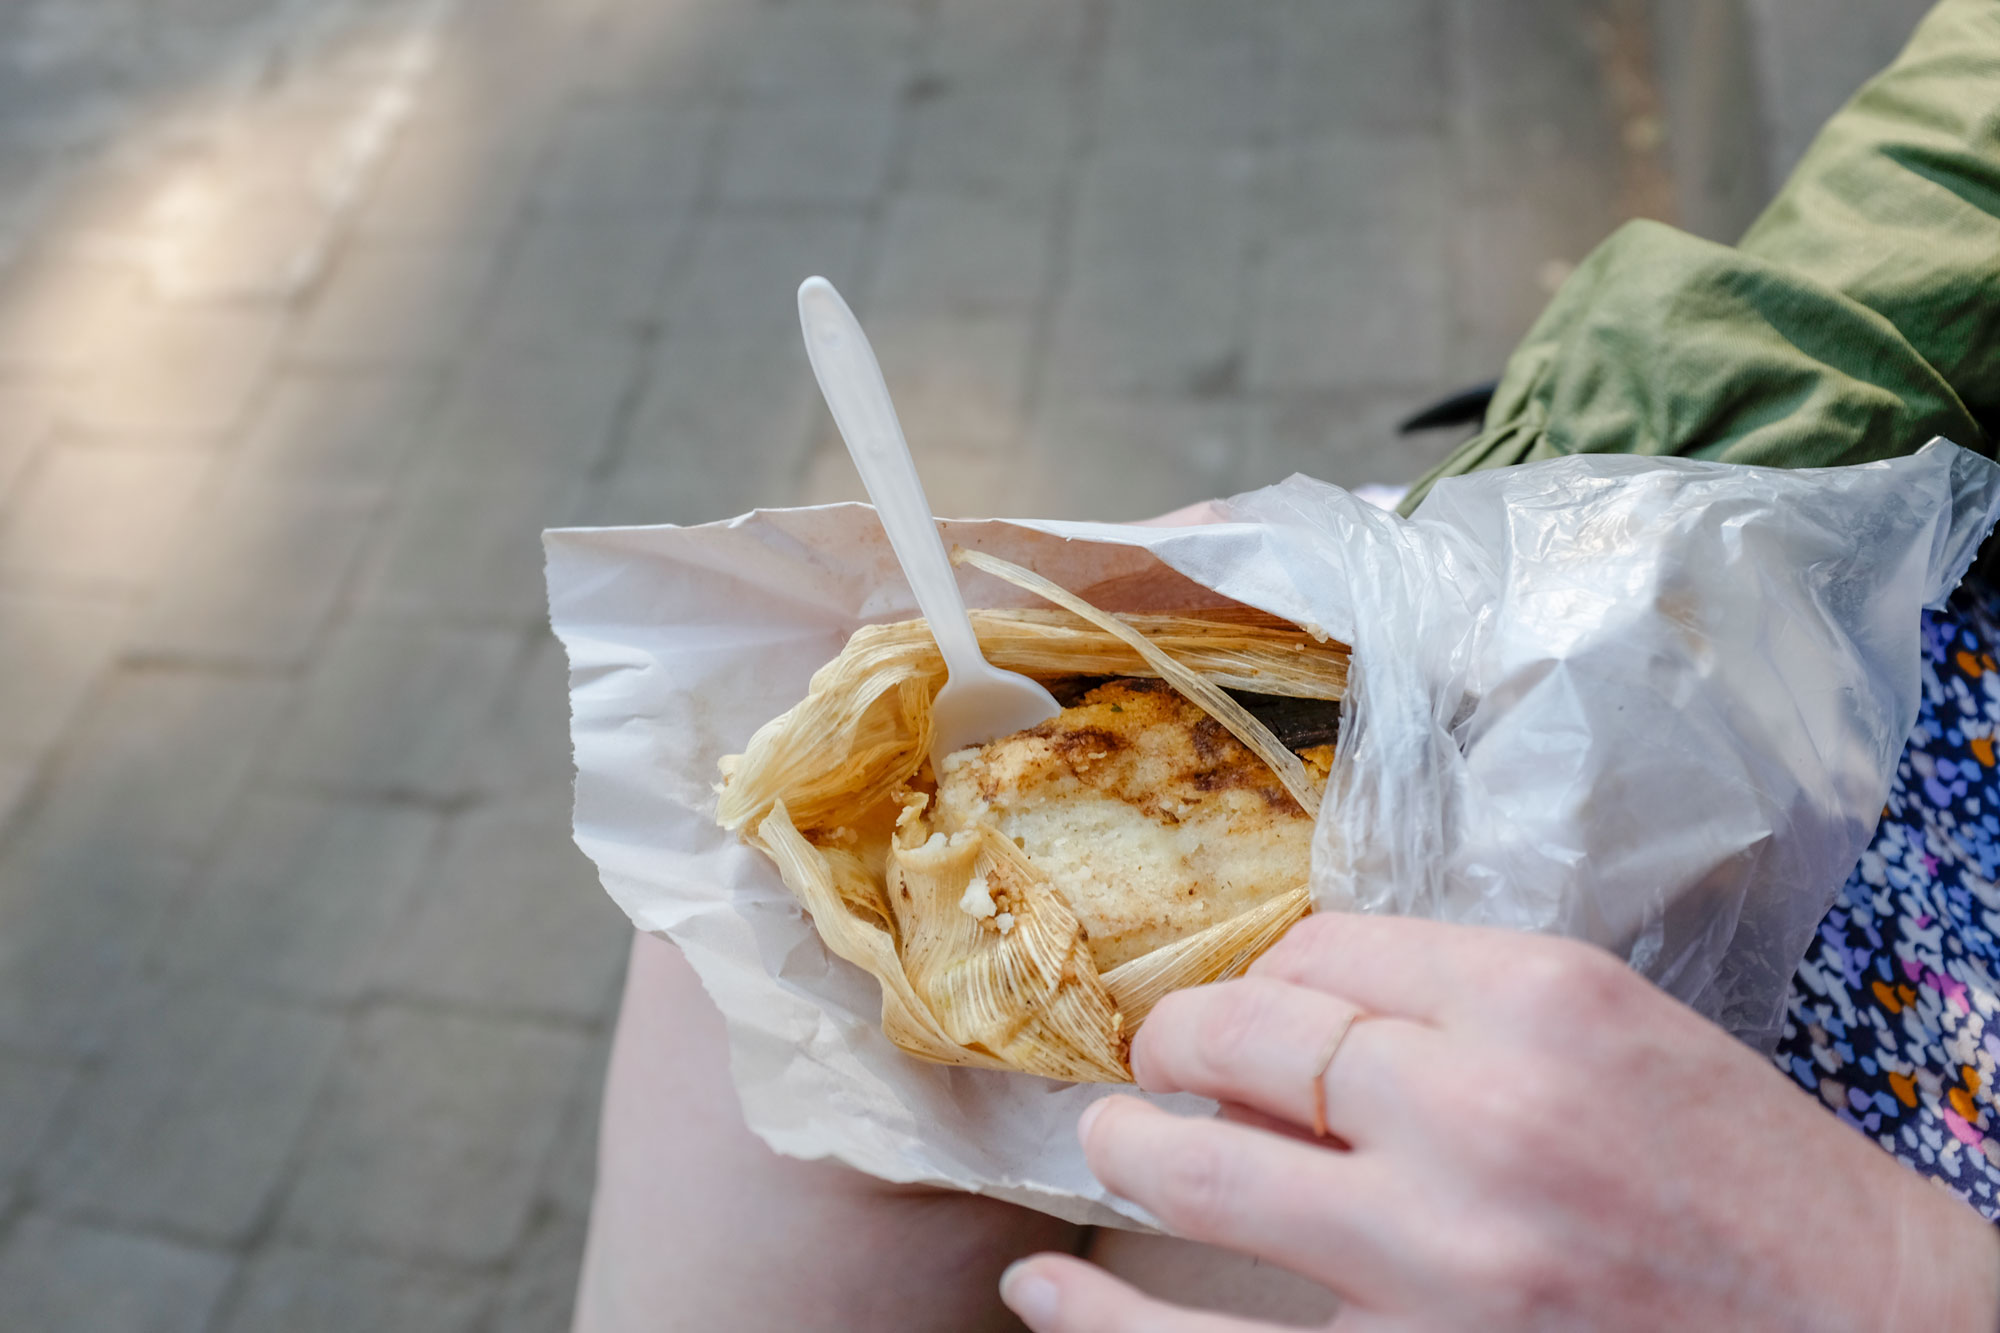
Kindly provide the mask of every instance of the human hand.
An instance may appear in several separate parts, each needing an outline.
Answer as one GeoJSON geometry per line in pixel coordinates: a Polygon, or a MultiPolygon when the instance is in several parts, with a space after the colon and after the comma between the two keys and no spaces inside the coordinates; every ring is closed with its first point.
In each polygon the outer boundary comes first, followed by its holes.
{"type": "MultiPolygon", "coordinates": [[[[1241,978],[1164,998],[1137,1034],[1131,1058],[1139,1086],[1154,1092],[1191,1091],[1225,1103],[1223,1120],[1180,1118],[1132,1097],[1110,1097],[1088,1108],[1078,1128],[1091,1169],[1113,1191],[1154,1211],[1176,1234],[1253,1255],[1324,1284],[1344,1298],[1338,1331],[1576,1329],[1990,1330],[2000,1326],[2000,1238],[1976,1213],[1825,1113],[1766,1062],[1601,951],[1575,942],[1404,919],[1325,914],[1308,917],[1241,978]],[[1339,1028],[1358,1011],[1322,1082],[1331,1142],[1311,1138],[1314,1076],[1339,1028]]],[[[1040,1254],[1008,1270],[1002,1296],[1036,1333],[1216,1333],[1268,1327],[1155,1302],[1078,1259],[1040,1254]]]]}

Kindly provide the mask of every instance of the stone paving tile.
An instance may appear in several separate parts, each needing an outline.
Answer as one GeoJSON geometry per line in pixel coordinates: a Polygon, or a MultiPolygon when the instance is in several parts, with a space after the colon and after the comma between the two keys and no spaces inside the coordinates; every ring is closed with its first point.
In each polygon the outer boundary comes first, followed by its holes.
{"type": "Polygon", "coordinates": [[[911,146],[903,173],[912,187],[954,189],[1025,200],[1046,200],[1060,191],[1079,135],[1076,95],[1065,85],[1019,87],[1004,81],[964,85],[942,78],[918,85],[924,93],[906,108],[911,146]]]}
{"type": "Polygon", "coordinates": [[[13,825],[15,816],[21,809],[38,774],[38,765],[30,761],[0,758],[0,841],[4,841],[13,825]]]}
{"type": "Polygon", "coordinates": [[[1512,351],[1584,251],[1550,235],[1541,201],[1525,196],[1481,205],[1474,217],[1460,216],[1452,221],[1450,281],[1456,315],[1452,383],[1498,379],[1512,351]]]}
{"type": "MultiPolygon", "coordinates": [[[[199,170],[203,155],[196,145],[213,137],[213,124],[188,107],[174,122],[186,139],[175,143],[172,132],[146,134],[91,156],[87,151],[45,200],[45,211],[22,239],[17,274],[24,289],[38,293],[75,292],[88,298],[123,293],[125,300],[113,307],[87,299],[86,308],[99,317],[98,332],[116,328],[118,320],[156,308],[159,298],[149,251],[171,219],[161,216],[160,202],[183,174],[199,170]],[[97,291],[93,275],[116,275],[121,281],[97,291]]],[[[70,326],[57,319],[56,327],[68,332],[70,326]]],[[[60,342],[54,355],[64,357],[60,342]]]]}
{"type": "Polygon", "coordinates": [[[1347,135],[1375,131],[1441,131],[1446,127],[1449,83],[1445,38],[1448,0],[1347,0],[1335,5],[1297,0],[1285,15],[1285,36],[1280,50],[1279,123],[1281,135],[1305,138],[1329,132],[1347,135]]]}
{"type": "Polygon", "coordinates": [[[142,133],[133,140],[94,154],[83,152],[68,177],[56,184],[37,227],[23,239],[22,269],[51,277],[66,285],[77,280],[69,266],[97,266],[121,270],[130,279],[130,292],[141,299],[126,310],[144,309],[155,298],[146,248],[148,240],[157,236],[162,220],[153,209],[180,172],[197,169],[202,155],[195,145],[213,137],[213,118],[204,128],[200,114],[187,107],[174,122],[187,139],[175,144],[170,136],[142,133]],[[58,217],[62,226],[47,225],[58,217]]]}
{"type": "Polygon", "coordinates": [[[44,217],[50,197],[59,191],[62,178],[60,156],[47,141],[37,143],[35,133],[21,134],[21,118],[7,117],[9,132],[0,132],[0,167],[16,185],[0,203],[0,253],[12,254],[31,247],[37,223],[44,217]]]}
{"type": "Polygon", "coordinates": [[[1001,6],[981,0],[940,0],[920,60],[921,75],[950,89],[1054,89],[1076,77],[1081,59],[1088,54],[1085,38],[1088,9],[1067,0],[1017,0],[1001,6]]]}
{"type": "Polygon", "coordinates": [[[12,839],[11,849],[0,859],[0,1046],[53,1058],[78,1058],[98,1052],[119,1022],[137,968],[176,900],[192,878],[193,862],[183,855],[112,843],[104,846],[47,834],[33,821],[12,839]]]}
{"type": "Polygon", "coordinates": [[[1119,521],[1143,518],[1243,489],[1248,418],[1242,404],[1161,397],[1058,397],[1045,404],[1033,427],[1027,461],[1040,494],[1042,516],[1119,521]]]}
{"type": "Polygon", "coordinates": [[[549,218],[630,222],[671,218],[692,203],[700,187],[720,120],[720,103],[698,102],[665,106],[644,101],[591,101],[577,104],[564,113],[531,195],[535,212],[549,218]]]}
{"type": "Polygon", "coordinates": [[[97,361],[104,332],[144,313],[151,305],[137,273],[128,265],[67,256],[37,257],[36,262],[16,264],[0,280],[0,368],[11,374],[40,372],[80,376],[97,361]]]}
{"type": "Polygon", "coordinates": [[[558,345],[524,346],[487,342],[471,353],[425,443],[421,469],[428,475],[487,480],[518,477],[532,480],[582,476],[591,471],[613,443],[613,430],[638,377],[641,349],[636,339],[614,335],[577,335],[558,345]]]}
{"type": "Polygon", "coordinates": [[[442,856],[425,875],[411,914],[387,944],[376,981],[391,994],[457,1002],[492,1012],[524,1013],[589,1021],[601,1017],[619,985],[631,928],[600,887],[596,871],[571,840],[567,801],[549,812],[504,805],[482,807],[454,819],[442,856]]]}
{"type": "Polygon", "coordinates": [[[327,799],[308,795],[258,793],[239,813],[213,869],[206,871],[182,910],[177,912],[154,956],[167,974],[329,1003],[344,1003],[359,999],[406,906],[440,830],[437,815],[395,804],[327,799]]]}
{"type": "Polygon", "coordinates": [[[485,294],[495,267],[495,245],[476,236],[449,240],[398,242],[360,240],[347,248],[296,331],[286,353],[296,364],[366,366],[406,370],[444,361],[458,348],[485,294]]]}
{"type": "Polygon", "coordinates": [[[220,1327],[222,1333],[471,1333],[478,1328],[489,1303],[490,1279],[451,1270],[407,1264],[381,1258],[281,1244],[263,1252],[249,1262],[240,1289],[220,1327]]]}
{"type": "MultiPolygon", "coordinates": [[[[1025,428],[1024,407],[1037,329],[1026,317],[878,317],[862,313],[908,441],[926,457],[934,449],[948,449],[963,454],[983,452],[1004,453],[1017,449],[1025,428]]],[[[827,442],[838,446],[838,435],[828,434],[827,442]]]]}
{"type": "Polygon", "coordinates": [[[5,1186],[32,1161],[77,1082],[77,1067],[64,1062],[27,1059],[0,1054],[0,1202],[5,1200],[5,1186]]]}
{"type": "MultiPolygon", "coordinates": [[[[759,404],[737,399],[728,405],[728,416],[696,410],[641,421],[616,468],[591,486],[574,512],[576,522],[703,523],[731,517],[754,507],[792,503],[801,471],[827,421],[812,387],[765,388],[769,400],[759,404]]],[[[800,350],[798,367],[766,377],[773,386],[811,373],[800,350]]],[[[745,349],[740,365],[754,358],[777,360],[769,349],[745,349]]],[[[726,360],[727,347],[716,347],[716,361],[726,360]]]]}
{"type": "Polygon", "coordinates": [[[1461,431],[1438,431],[1399,437],[1394,426],[1427,400],[1405,388],[1364,388],[1279,394],[1250,406],[1247,485],[1270,485],[1297,471],[1345,487],[1372,484],[1398,485],[1412,482],[1451,452],[1466,434],[1461,431]]]}
{"type": "MultiPolygon", "coordinates": [[[[599,1094],[609,1062],[614,1025],[611,1021],[593,1038],[585,1070],[579,1077],[547,1161],[540,1188],[540,1199],[555,1213],[581,1221],[587,1220],[596,1183],[601,1101],[599,1094]]],[[[615,1019],[616,1002],[607,1007],[607,1017],[615,1019]]],[[[625,947],[629,954],[631,931],[627,930],[625,947]]]]}
{"type": "MultiPolygon", "coordinates": [[[[795,290],[805,277],[819,273],[845,290],[855,287],[866,234],[865,220],[851,213],[805,210],[770,214],[719,212],[705,216],[696,232],[682,280],[668,292],[672,317],[652,374],[654,382],[672,374],[678,361],[711,340],[761,340],[800,346],[795,290]]],[[[718,400],[729,398],[742,381],[732,379],[693,397],[718,400]]]]}
{"type": "Polygon", "coordinates": [[[137,591],[154,583],[212,462],[204,455],[66,444],[48,451],[24,482],[22,492],[0,524],[0,579],[46,587],[64,584],[137,591]]]}
{"type": "Polygon", "coordinates": [[[31,1216],[18,1224],[0,1251],[0,1327],[24,1330],[87,1330],[91,1333],[202,1333],[231,1273],[234,1262],[225,1256],[151,1238],[31,1216]]]}
{"type": "MultiPolygon", "coordinates": [[[[1002,451],[963,452],[946,447],[924,447],[918,455],[926,496],[936,514],[969,517],[1042,517],[1055,515],[1061,484],[1024,447],[1002,451]]],[[[823,504],[852,501],[866,503],[868,498],[848,453],[835,439],[829,439],[811,458],[796,504],[823,504]]]]}
{"type": "Polygon", "coordinates": [[[718,192],[724,205],[863,205],[876,196],[886,183],[900,102],[898,96],[799,97],[754,102],[739,109],[725,132],[718,192]]]}
{"type": "MultiPolygon", "coordinates": [[[[778,462],[745,449],[739,454],[629,460],[585,490],[570,518],[572,524],[590,526],[651,525],[665,523],[691,524],[722,520],[762,504],[786,504],[802,493],[794,475],[801,465],[790,459],[778,462]]],[[[802,439],[812,429],[802,423],[813,419],[803,410],[791,427],[802,439]]]]}
{"type": "Polygon", "coordinates": [[[882,225],[880,262],[870,281],[867,314],[872,338],[874,324],[883,315],[979,316],[1032,311],[1042,302],[1052,255],[1053,210],[1045,204],[989,198],[958,191],[910,190],[897,195],[882,225]]]}
{"type": "Polygon", "coordinates": [[[1098,112],[1098,135],[1104,143],[1185,150],[1255,147],[1272,136],[1277,114],[1279,37],[1273,25],[1278,7],[1163,6],[1150,0],[1114,5],[1098,112]]]}
{"type": "Polygon", "coordinates": [[[0,591],[0,753],[40,757],[71,723],[119,648],[130,614],[126,605],[114,598],[90,598],[21,588],[0,591]]]}
{"type": "Polygon", "coordinates": [[[490,245],[511,223],[530,195],[548,134],[546,124],[517,112],[498,122],[490,109],[507,102],[487,94],[478,75],[458,75],[448,64],[427,87],[425,102],[391,149],[356,218],[356,233],[368,241],[449,244],[471,237],[490,245]],[[467,101],[480,100],[480,112],[468,115],[467,101]]]}
{"type": "Polygon", "coordinates": [[[800,281],[816,273],[851,291],[865,230],[860,216],[812,213],[780,216],[715,215],[696,234],[685,279],[672,294],[673,318],[660,344],[615,469],[591,502],[593,512],[630,511],[632,492],[661,497],[657,521],[703,521],[732,514],[756,504],[782,503],[811,444],[810,433],[823,412],[799,336],[795,294],[800,281]],[[679,474],[656,489],[643,474],[663,467],[679,474]]]}
{"type": "Polygon", "coordinates": [[[337,492],[376,496],[386,493],[420,435],[423,424],[438,395],[437,377],[424,373],[362,372],[290,372],[276,378],[226,471],[230,480],[252,485],[295,485],[327,496],[337,492]]]}
{"type": "Polygon", "coordinates": [[[1925,0],[1843,0],[1839,3],[1802,3],[1798,0],[1756,0],[1744,7],[1744,20],[1755,28],[1761,122],[1769,144],[1765,154],[1771,189],[1791,170],[1823,125],[1861,84],[1885,66],[1905,44],[1913,28],[1933,6],[1925,0]]]}
{"type": "Polygon", "coordinates": [[[1241,376],[1243,275],[1250,239],[1250,203],[1256,157],[1243,151],[1181,152],[1153,150],[1096,162],[1082,182],[1068,278],[1058,310],[1048,361],[1051,380],[1067,390],[1095,392],[1138,390],[1212,392],[1241,376]]]}
{"type": "Polygon", "coordinates": [[[348,621],[331,639],[306,681],[302,703],[287,725],[271,763],[271,775],[348,795],[411,795],[443,802],[465,792],[464,758],[494,705],[520,650],[519,636],[513,632],[456,630],[368,615],[348,621]]]}
{"type": "Polygon", "coordinates": [[[83,1089],[78,1115],[68,1118],[35,1166],[34,1179],[42,1205],[65,1214],[161,1227],[221,1244],[242,1243],[270,1202],[340,1044],[343,1023],[330,1015],[247,998],[235,989],[200,987],[158,993],[136,1009],[83,1089]]]}
{"type": "Polygon", "coordinates": [[[112,677],[0,858],[0,1044],[53,1054],[89,1053],[101,1043],[140,961],[191,876],[193,859],[208,845],[277,717],[283,687],[257,679],[124,671],[112,677]]]}
{"type": "Polygon", "coordinates": [[[547,800],[563,821],[568,819],[575,773],[570,733],[569,676],[566,654],[552,633],[538,633],[527,658],[508,687],[496,714],[483,729],[470,761],[469,781],[484,797],[515,800],[531,797],[547,800]]]}
{"type": "Polygon", "coordinates": [[[585,483],[567,477],[499,474],[483,477],[445,473],[416,482],[388,517],[364,564],[359,604],[366,611],[431,623],[444,622],[525,628],[546,621],[541,530],[562,525],[575,510],[585,483]]]}
{"type": "Polygon", "coordinates": [[[91,362],[93,391],[79,395],[64,407],[64,420],[85,430],[212,433],[227,431],[238,424],[246,413],[277,348],[282,316],[274,310],[207,305],[165,307],[128,314],[100,332],[91,362]]]}
{"type": "MultiPolygon", "coordinates": [[[[200,228],[159,226],[155,235],[134,242],[145,254],[149,291],[168,300],[208,303],[284,302],[307,285],[323,266],[338,220],[311,186],[294,178],[283,183],[231,181],[233,164],[223,160],[201,173],[201,184],[188,183],[189,190],[206,188],[208,215],[200,228]]],[[[318,154],[299,144],[295,160],[300,171],[318,154]]],[[[261,375],[249,375],[245,387],[253,387],[261,375]]],[[[210,375],[227,373],[219,366],[210,375]]]]}
{"type": "Polygon", "coordinates": [[[527,224],[498,283],[492,308],[481,323],[493,341],[526,346],[558,346],[576,337],[598,334],[636,335],[656,327],[670,263],[686,242],[693,221],[687,213],[630,220],[574,220],[533,218],[527,224]]]}
{"type": "Polygon", "coordinates": [[[95,694],[80,725],[69,738],[60,762],[51,767],[46,796],[38,808],[36,832],[50,849],[134,847],[198,856],[209,846],[229,806],[248,779],[254,759],[277,724],[287,694],[283,683],[260,677],[126,667],[113,672],[95,694]]]}
{"type": "MultiPolygon", "coordinates": [[[[820,505],[849,502],[868,503],[870,499],[851,459],[829,421],[819,445],[810,457],[797,500],[800,505],[820,505]]],[[[960,512],[946,496],[959,492],[967,460],[957,455],[945,461],[935,449],[925,448],[918,456],[927,499],[935,513],[949,515],[960,512]]]]}
{"type": "Polygon", "coordinates": [[[899,93],[907,79],[921,27],[918,15],[908,6],[872,4],[852,7],[817,5],[766,6],[755,12],[754,20],[733,33],[719,58],[736,93],[751,99],[772,100],[825,96],[889,98],[899,93]]]}
{"type": "Polygon", "coordinates": [[[1272,232],[1256,270],[1247,378],[1257,388],[1335,387],[1388,382],[1412,385],[1417,394],[1433,392],[1448,379],[1452,331],[1450,294],[1450,166],[1444,142],[1434,135],[1324,136],[1278,157],[1269,183],[1272,232]]]}
{"type": "Polygon", "coordinates": [[[1455,258],[1450,282],[1469,374],[1492,375],[1547,301],[1562,266],[1573,264],[1614,227],[1619,148],[1590,37],[1588,0],[1553,0],[1509,10],[1460,2],[1450,28],[1454,67],[1462,71],[1454,124],[1464,182],[1455,213],[1455,258]]]}
{"type": "Polygon", "coordinates": [[[578,61],[576,91],[586,98],[638,98],[671,104],[728,91],[733,68],[726,54],[739,49],[767,16],[754,7],[725,0],[661,0],[657,4],[612,4],[596,15],[578,61]]]}
{"type": "Polygon", "coordinates": [[[484,70],[500,67],[509,80],[521,72],[509,63],[514,58],[527,59],[537,53],[543,57],[545,78],[566,98],[575,90],[573,65],[593,26],[615,7],[600,0],[473,0],[451,11],[449,34],[451,46],[468,53],[472,66],[484,70]]]}
{"type": "Polygon", "coordinates": [[[584,1069],[587,1039],[573,1032],[389,1007],[363,1019],[284,1209],[280,1228],[289,1237],[359,1246],[408,1258],[432,1256],[469,1263],[495,1263],[507,1255],[524,1235],[537,1181],[569,1092],[584,1069]]]}
{"type": "Polygon", "coordinates": [[[725,334],[706,338],[693,330],[667,338],[614,470],[602,485],[623,496],[633,487],[632,473],[664,470],[679,478],[660,495],[666,506],[654,521],[696,522],[728,516],[756,504],[780,503],[823,410],[796,326],[789,333],[725,334]]]}
{"type": "Polygon", "coordinates": [[[500,1295],[490,1333],[562,1333],[570,1327],[587,1228],[582,1220],[558,1213],[541,1219],[512,1265],[510,1275],[500,1295]]]}
{"type": "Polygon", "coordinates": [[[67,395],[56,385],[31,380],[0,384],[0,514],[17,496],[21,484],[33,463],[60,433],[60,404],[79,390],[72,387],[67,395]]]}
{"type": "Polygon", "coordinates": [[[1166,69],[1197,67],[1213,59],[1218,51],[1230,55],[1240,48],[1267,49],[1288,33],[1284,25],[1289,16],[1285,5],[1263,6],[1245,13],[1209,4],[1204,0],[1111,0],[1109,5],[1110,49],[1134,52],[1163,63],[1166,69]]]}
{"type": "Polygon", "coordinates": [[[376,502],[370,497],[299,486],[251,484],[226,485],[205,502],[198,520],[188,523],[138,629],[132,648],[136,655],[180,661],[277,668],[302,666],[329,624],[338,595],[359,554],[376,502]]]}

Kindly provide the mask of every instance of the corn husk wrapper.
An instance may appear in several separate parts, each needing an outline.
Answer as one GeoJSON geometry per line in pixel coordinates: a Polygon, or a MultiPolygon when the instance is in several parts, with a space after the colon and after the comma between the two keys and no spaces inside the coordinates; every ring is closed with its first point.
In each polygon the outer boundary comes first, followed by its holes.
{"type": "MultiPolygon", "coordinates": [[[[735,830],[718,824],[717,770],[724,755],[749,753],[753,736],[808,696],[812,682],[858,633],[915,645],[916,676],[940,671],[927,634],[907,625],[918,613],[871,509],[847,505],[763,512],[707,526],[572,530],[547,535],[552,622],[567,652],[576,765],[576,839],[635,928],[670,940],[694,970],[728,1027],[730,1074],[748,1127],[776,1152],[837,1161],[884,1179],[978,1192],[1080,1223],[1146,1229],[1156,1224],[1143,1209],[1106,1191],[1085,1165],[1073,1131],[1078,1114],[1112,1085],[1030,1076],[982,1058],[955,1065],[911,1056],[913,1041],[952,1041],[913,999],[889,1013],[884,996],[900,988],[880,949],[889,917],[880,874],[853,846],[816,848],[776,807],[747,811],[735,830]],[[815,921],[853,919],[858,928],[829,935],[815,921]]],[[[1264,531],[1244,523],[1180,529],[996,521],[944,522],[946,545],[991,552],[1034,570],[1133,624],[1172,607],[1207,649],[1155,624],[1153,641],[1213,671],[1220,685],[1287,693],[1286,654],[1215,650],[1216,626],[1303,624],[1292,577],[1263,556],[1264,531]]],[[[1143,659],[1112,638],[1078,639],[1083,622],[1027,591],[966,566],[959,576],[971,606],[1005,613],[1017,645],[1059,639],[1066,670],[1147,675],[1143,659]]],[[[1158,995],[1201,976],[1197,948],[1174,947],[1101,978],[1132,1026],[1158,995]]],[[[1290,904],[1268,903],[1268,920],[1239,920],[1236,947],[1252,953],[1290,904]]],[[[1214,1103],[1186,1094],[1150,1094],[1126,1091],[1179,1114],[1210,1114],[1214,1103]]],[[[1006,665],[1034,665],[988,639],[987,649],[1006,665]]]]}
{"type": "MultiPolygon", "coordinates": [[[[831,949],[882,982],[884,1033],[902,1049],[926,1059],[1087,1082],[1130,1082],[1126,1053],[1131,1032],[1164,993],[1237,975],[1311,906],[1304,884],[1100,976],[1081,925],[1059,892],[1013,843],[989,827],[930,838],[919,799],[905,796],[892,838],[881,812],[919,771],[930,745],[930,702],[945,679],[942,662],[922,620],[865,628],[813,680],[806,699],[756,732],[744,755],[725,758],[716,818],[770,854],[831,949]],[[959,904],[975,875],[1006,903],[1012,926],[1004,933],[959,904]]],[[[1320,795],[1296,757],[1222,690],[1228,687],[1307,698],[1338,699],[1345,685],[1346,650],[1248,607],[1115,617],[1013,563],[973,552],[960,555],[975,567],[1063,605],[1063,609],[976,611],[974,626],[989,661],[1037,677],[1110,674],[1160,676],[1216,716],[1277,771],[1307,811],[1317,811],[1320,795]]]]}

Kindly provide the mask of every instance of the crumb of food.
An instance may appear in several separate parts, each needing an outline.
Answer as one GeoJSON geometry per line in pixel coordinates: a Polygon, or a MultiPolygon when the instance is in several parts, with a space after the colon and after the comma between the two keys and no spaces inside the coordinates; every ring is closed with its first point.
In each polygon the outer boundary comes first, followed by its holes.
{"type": "Polygon", "coordinates": [[[985,875],[981,872],[975,871],[968,883],[967,887],[959,902],[959,907],[968,914],[978,919],[994,918],[998,910],[985,875]]]}
{"type": "Polygon", "coordinates": [[[1010,932],[1015,923],[1014,915],[1010,912],[999,912],[993,917],[993,922],[1000,934],[1004,935],[1010,932]]]}

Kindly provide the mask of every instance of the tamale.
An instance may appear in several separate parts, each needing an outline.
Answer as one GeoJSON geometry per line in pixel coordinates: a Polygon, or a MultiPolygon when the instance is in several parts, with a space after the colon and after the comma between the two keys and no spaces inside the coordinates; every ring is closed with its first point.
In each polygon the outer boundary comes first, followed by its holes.
{"type": "Polygon", "coordinates": [[[882,982],[884,1034],[920,1058],[1080,1081],[1129,1082],[1129,1035],[1163,993],[1237,974],[1310,908],[1305,886],[1312,827],[1346,670],[1347,650],[1283,620],[1243,607],[1111,616],[1005,561],[959,556],[1058,604],[1056,608],[973,611],[982,651],[996,664],[1067,688],[1065,713],[1038,727],[928,763],[931,704],[945,669],[924,621],[863,627],[810,683],[805,700],[755,733],[742,755],[725,758],[716,818],[770,855],[831,950],[882,982]],[[1314,742],[1287,749],[1259,714],[1314,742]]]}

